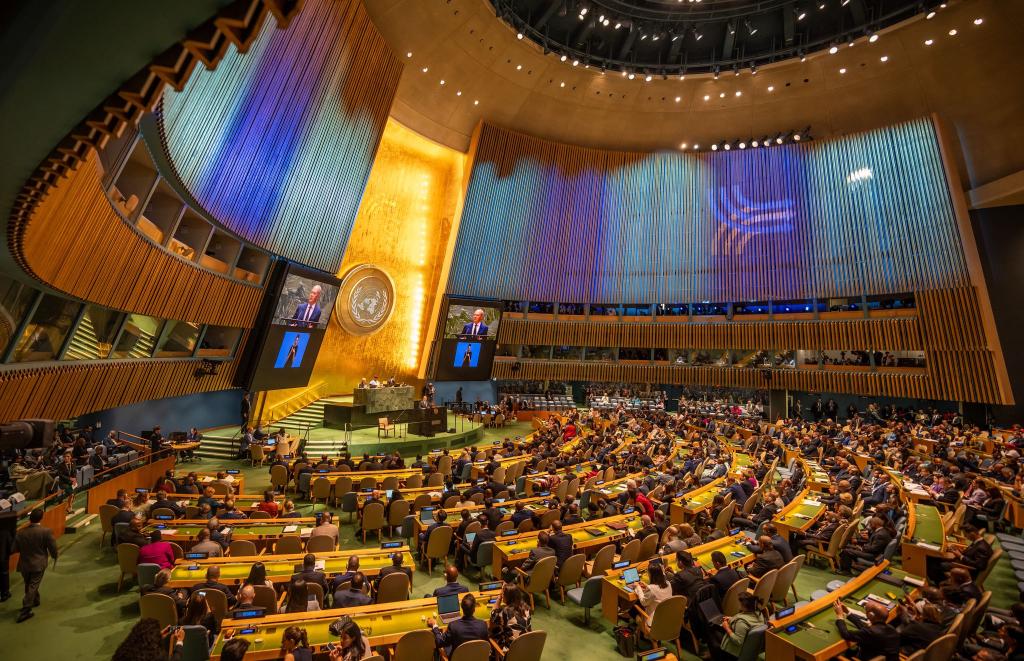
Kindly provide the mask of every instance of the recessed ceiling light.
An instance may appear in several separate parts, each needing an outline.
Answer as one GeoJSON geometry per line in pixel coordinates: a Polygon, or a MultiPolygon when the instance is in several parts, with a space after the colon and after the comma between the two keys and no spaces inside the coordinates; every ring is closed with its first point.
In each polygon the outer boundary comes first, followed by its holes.
{"type": "Polygon", "coordinates": [[[783,143],[783,139],[781,136],[776,138],[776,143],[780,145],[783,143]]]}
{"type": "Polygon", "coordinates": [[[630,81],[631,80],[635,79],[635,75],[633,73],[629,73],[627,77],[630,81]]]}
{"type": "Polygon", "coordinates": [[[926,41],[925,39],[924,45],[929,46],[933,45],[934,41],[933,39],[927,39],[926,41]]]}
{"type": "Polygon", "coordinates": [[[847,69],[845,68],[840,68],[839,71],[840,74],[845,74],[847,71],[847,69]]]}
{"type": "Polygon", "coordinates": [[[676,98],[675,96],[675,102],[678,103],[681,101],[681,97],[677,96],[676,98]]]}
{"type": "Polygon", "coordinates": [[[479,105],[479,101],[478,100],[474,100],[474,106],[479,105]]]}
{"type": "Polygon", "coordinates": [[[731,145],[729,143],[725,143],[724,148],[727,152],[728,151],[731,149],[731,145]]]}
{"type": "Polygon", "coordinates": [[[759,144],[758,140],[754,140],[751,142],[751,146],[755,148],[759,146],[759,144]]]}
{"type": "Polygon", "coordinates": [[[681,144],[680,148],[682,149],[686,149],[688,148],[688,144],[684,142],[684,143],[681,144]]]}
{"type": "Polygon", "coordinates": [[[651,75],[647,75],[645,78],[645,82],[650,82],[652,81],[652,77],[651,75]]]}
{"type": "Polygon", "coordinates": [[[957,29],[954,28],[954,29],[949,30],[948,34],[950,35],[948,36],[956,36],[958,33],[957,29]]]}
{"type": "Polygon", "coordinates": [[[424,67],[420,70],[424,73],[427,73],[429,69],[427,68],[429,67],[424,67]]]}
{"type": "Polygon", "coordinates": [[[565,86],[565,85],[564,81],[560,83],[560,87],[564,88],[565,86]]]}
{"type": "Polygon", "coordinates": [[[926,16],[926,20],[929,20],[935,17],[936,13],[935,11],[929,11],[926,16]]]}
{"type": "Polygon", "coordinates": [[[692,148],[695,150],[699,148],[699,144],[695,143],[692,148]]]}
{"type": "Polygon", "coordinates": [[[984,19],[979,17],[979,18],[974,19],[973,24],[977,26],[982,24],[984,21],[984,19]]]}
{"type": "Polygon", "coordinates": [[[739,146],[740,149],[745,149],[746,147],[746,143],[744,142],[740,142],[738,146],[739,146]]]}
{"type": "Polygon", "coordinates": [[[577,67],[579,63],[579,61],[574,59],[572,63],[572,66],[577,67]]]}
{"type": "Polygon", "coordinates": [[[679,78],[680,81],[684,81],[686,78],[685,74],[681,74],[679,78]]]}
{"type": "Polygon", "coordinates": [[[718,146],[717,144],[713,144],[711,148],[713,152],[718,150],[718,146]]]}
{"type": "Polygon", "coordinates": [[[446,81],[443,79],[440,80],[440,85],[444,86],[446,81]]]}
{"type": "Polygon", "coordinates": [[[829,49],[829,53],[834,55],[835,54],[838,52],[838,47],[834,45],[829,49]]]}
{"type": "Polygon", "coordinates": [[[721,92],[720,94],[720,98],[724,98],[725,96],[725,92],[721,92]]]}
{"type": "Polygon", "coordinates": [[[462,94],[461,90],[460,90],[456,92],[456,95],[461,98],[462,94]]]}
{"type": "Polygon", "coordinates": [[[411,51],[409,52],[407,52],[406,56],[408,57],[406,58],[411,58],[413,54],[411,51]]]}
{"type": "Polygon", "coordinates": [[[742,96],[742,91],[737,90],[735,93],[735,96],[738,97],[742,96]]]}
{"type": "Polygon", "coordinates": [[[876,34],[872,34],[869,38],[869,42],[872,43],[876,43],[879,38],[880,37],[876,34]]]}
{"type": "Polygon", "coordinates": [[[773,92],[774,90],[774,86],[769,86],[767,89],[768,92],[773,92]]]}
{"type": "Polygon", "coordinates": [[[886,55],[884,55],[880,57],[880,61],[884,63],[888,61],[889,57],[886,55]]]}
{"type": "Polygon", "coordinates": [[[517,32],[517,39],[522,40],[524,36],[520,31],[518,34],[517,32]]]}
{"type": "Polygon", "coordinates": [[[567,56],[563,54],[560,58],[560,61],[564,62],[567,60],[567,56]]]}
{"type": "Polygon", "coordinates": [[[703,101],[709,101],[710,97],[710,95],[704,95],[703,99],[705,100],[703,101]]]}
{"type": "Polygon", "coordinates": [[[520,64],[521,65],[517,65],[516,68],[517,70],[521,70],[522,69],[522,65],[520,64]]]}

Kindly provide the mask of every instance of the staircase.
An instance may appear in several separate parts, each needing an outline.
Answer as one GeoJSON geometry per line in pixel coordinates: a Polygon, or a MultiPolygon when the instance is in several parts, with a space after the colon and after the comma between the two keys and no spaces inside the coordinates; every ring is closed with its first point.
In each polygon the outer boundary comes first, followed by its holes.
{"type": "Polygon", "coordinates": [[[300,429],[315,429],[323,426],[325,404],[322,398],[311,403],[280,420],[272,422],[274,428],[280,427],[300,429]]]}
{"type": "Polygon", "coordinates": [[[238,427],[204,432],[200,447],[195,451],[198,457],[221,459],[234,459],[237,455],[241,433],[238,427]]]}
{"type": "Polygon", "coordinates": [[[67,514],[64,530],[65,534],[80,532],[86,527],[90,525],[99,525],[99,519],[97,514],[89,514],[83,506],[82,508],[77,508],[67,514]]]}
{"type": "Polygon", "coordinates": [[[85,313],[72,337],[65,355],[67,360],[94,360],[106,357],[99,349],[99,341],[89,315],[85,313]]]}

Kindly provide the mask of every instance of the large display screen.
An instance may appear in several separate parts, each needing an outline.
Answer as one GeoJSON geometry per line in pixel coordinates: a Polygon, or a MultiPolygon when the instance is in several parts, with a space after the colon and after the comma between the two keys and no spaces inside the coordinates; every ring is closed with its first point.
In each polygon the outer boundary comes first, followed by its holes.
{"type": "Polygon", "coordinates": [[[313,278],[298,274],[290,269],[286,276],[277,301],[277,305],[272,323],[300,328],[310,328],[325,329],[339,292],[339,286],[324,281],[320,278],[313,278]]]}
{"type": "Polygon", "coordinates": [[[308,384],[331,315],[339,293],[340,282],[327,274],[289,264],[281,280],[281,285],[272,301],[271,314],[264,329],[263,342],[257,355],[250,388],[256,390],[265,390],[300,387],[308,384]]]}
{"type": "Polygon", "coordinates": [[[445,319],[445,327],[436,370],[436,378],[440,380],[484,380],[489,378],[496,345],[497,336],[502,310],[491,301],[449,299],[445,319]]]}

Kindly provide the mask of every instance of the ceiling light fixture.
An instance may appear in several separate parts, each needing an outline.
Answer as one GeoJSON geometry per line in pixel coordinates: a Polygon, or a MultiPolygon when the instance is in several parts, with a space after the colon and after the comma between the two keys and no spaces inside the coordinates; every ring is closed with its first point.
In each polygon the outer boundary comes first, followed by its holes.
{"type": "Polygon", "coordinates": [[[749,19],[744,19],[744,23],[749,35],[752,36],[756,34],[759,29],[753,26],[749,19]]]}
{"type": "Polygon", "coordinates": [[[845,74],[847,71],[847,69],[845,68],[840,68],[839,71],[840,74],[845,74]]]}
{"type": "Polygon", "coordinates": [[[871,43],[876,43],[879,38],[880,37],[876,34],[871,34],[868,40],[871,43]]]}
{"type": "Polygon", "coordinates": [[[718,150],[718,144],[716,143],[717,144],[713,144],[711,148],[713,152],[718,150]]]}
{"type": "Polygon", "coordinates": [[[936,16],[936,12],[933,10],[928,12],[926,16],[926,20],[930,20],[936,16]]]}
{"type": "Polygon", "coordinates": [[[973,23],[975,26],[979,26],[983,24],[984,20],[984,19],[979,17],[979,18],[974,19],[973,23]]]}
{"type": "Polygon", "coordinates": [[[729,144],[728,142],[724,144],[724,150],[729,151],[731,148],[730,142],[729,144]]]}
{"type": "Polygon", "coordinates": [[[768,86],[767,91],[769,92],[773,92],[775,88],[773,87],[775,86],[768,86]]]}
{"type": "Polygon", "coordinates": [[[424,73],[427,73],[429,69],[427,68],[429,67],[424,67],[420,70],[424,73]]]}
{"type": "Polygon", "coordinates": [[[830,47],[828,52],[833,55],[837,53],[839,49],[838,50],[838,46],[834,45],[830,47]]]}
{"type": "Polygon", "coordinates": [[[561,62],[565,62],[567,60],[567,56],[563,54],[562,56],[561,54],[560,60],[561,62]]]}
{"type": "Polygon", "coordinates": [[[889,57],[886,55],[884,55],[880,57],[880,61],[884,63],[888,61],[889,57]]]}
{"type": "Polygon", "coordinates": [[[519,32],[518,34],[517,32],[517,38],[518,40],[522,40],[524,37],[523,33],[519,32]]]}
{"type": "Polygon", "coordinates": [[[411,58],[413,54],[411,51],[409,52],[407,52],[406,56],[408,57],[406,58],[411,58]]]}
{"type": "Polygon", "coordinates": [[[934,41],[933,39],[927,39],[926,41],[925,39],[924,45],[929,46],[933,45],[934,41]]]}
{"type": "Polygon", "coordinates": [[[956,36],[958,33],[957,29],[954,28],[954,29],[949,30],[948,34],[950,35],[948,36],[956,36]]]}

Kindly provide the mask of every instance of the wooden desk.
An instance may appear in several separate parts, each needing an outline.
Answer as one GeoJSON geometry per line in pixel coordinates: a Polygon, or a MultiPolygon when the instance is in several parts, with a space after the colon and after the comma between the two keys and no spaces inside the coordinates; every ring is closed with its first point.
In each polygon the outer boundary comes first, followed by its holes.
{"type": "MultiPolygon", "coordinates": [[[[231,540],[248,540],[268,547],[284,535],[297,535],[309,538],[310,532],[316,525],[316,518],[267,519],[219,519],[221,528],[228,527],[232,530],[231,540]],[[285,532],[284,528],[298,525],[298,529],[292,532],[285,532]]],[[[161,529],[163,541],[174,542],[187,548],[197,541],[196,536],[200,530],[207,528],[208,521],[202,519],[198,520],[179,519],[166,522],[149,521],[143,530],[143,534],[148,534],[157,529],[161,529]]]]}
{"type": "Polygon", "coordinates": [[[670,505],[670,522],[674,525],[679,525],[688,519],[692,520],[701,512],[711,507],[714,497],[721,491],[725,484],[725,476],[713,480],[708,484],[700,487],[672,501],[670,505]]]}
{"type": "MultiPolygon", "coordinates": [[[[216,480],[218,472],[226,473],[228,469],[217,471],[213,471],[199,472],[182,469],[174,472],[175,479],[180,479],[189,474],[196,474],[196,485],[202,490],[216,480]]],[[[239,493],[244,492],[245,475],[240,473],[228,476],[232,478],[231,483],[231,493],[239,493]]]]}
{"type": "MultiPolygon", "coordinates": [[[[628,537],[641,527],[641,518],[639,513],[631,513],[565,526],[563,532],[572,536],[574,541],[574,552],[588,553],[608,544],[628,537]],[[615,530],[607,525],[610,523],[624,523],[627,527],[622,530],[615,530]],[[601,534],[592,534],[586,530],[591,528],[601,534]]],[[[500,577],[503,566],[507,564],[522,562],[536,546],[537,537],[540,530],[497,538],[493,547],[492,566],[493,576],[500,577]]]]}
{"type": "MultiPolygon", "coordinates": [[[[257,509],[257,505],[265,500],[263,494],[245,494],[239,493],[231,496],[234,500],[236,510],[249,513],[257,509]]],[[[198,507],[198,501],[201,495],[193,494],[168,494],[167,499],[182,506],[194,506],[198,507]]],[[[283,504],[286,499],[284,495],[276,494],[273,500],[283,509],[283,504]]],[[[156,504],[156,499],[150,499],[144,505],[148,508],[156,504]]],[[[224,496],[219,497],[222,500],[224,496]]]]}
{"type": "MultiPolygon", "coordinates": [[[[636,568],[640,572],[641,581],[649,582],[646,570],[651,561],[649,560],[606,572],[602,585],[602,616],[613,624],[617,622],[620,603],[633,603],[637,601],[635,593],[625,585],[621,575],[629,568],[636,568]]],[[[748,547],[739,542],[749,539],[743,533],[739,534],[727,537],[688,549],[698,566],[706,572],[714,571],[714,565],[710,556],[716,551],[721,551],[726,557],[729,566],[744,566],[756,558],[748,547]]],[[[674,554],[661,557],[667,567],[673,571],[679,570],[674,554]]]]}
{"type": "MultiPolygon", "coordinates": [[[[254,563],[262,562],[266,568],[267,579],[274,583],[288,583],[296,570],[296,566],[301,565],[305,554],[283,554],[245,557],[225,557],[194,560],[177,560],[175,566],[171,571],[171,579],[168,585],[172,587],[190,587],[205,580],[206,571],[213,565],[221,569],[221,583],[238,585],[246,579],[254,563]]],[[[392,565],[391,555],[399,551],[404,557],[403,566],[414,567],[415,563],[408,545],[393,549],[372,549],[323,552],[315,553],[317,560],[325,562],[322,571],[330,576],[346,572],[349,557],[358,557],[360,562],[359,571],[369,577],[374,577],[384,568],[392,565]]]]}
{"type": "MultiPolygon", "coordinates": [[[[262,618],[240,620],[224,619],[218,636],[211,651],[211,659],[218,660],[226,640],[234,634],[251,641],[245,659],[281,659],[281,641],[284,630],[293,625],[306,629],[309,643],[314,655],[326,652],[326,644],[338,641],[329,631],[329,625],[341,616],[347,615],[356,622],[372,646],[393,645],[406,633],[418,629],[425,629],[427,617],[436,617],[437,603],[435,597],[383,604],[300,613],[270,615],[262,618]],[[253,634],[241,634],[236,632],[250,628],[257,629],[253,634]]],[[[472,593],[477,599],[476,617],[486,622],[499,597],[499,591],[484,593],[472,593]]],[[[438,626],[443,629],[445,625],[438,620],[438,626]]]]}
{"type": "Polygon", "coordinates": [[[799,494],[771,520],[782,536],[787,538],[793,532],[806,532],[821,516],[827,509],[826,504],[815,499],[816,494],[808,487],[799,494]]]}
{"type": "Polygon", "coordinates": [[[927,576],[927,557],[940,557],[946,553],[946,535],[939,511],[935,506],[919,503],[909,505],[907,527],[902,542],[902,567],[904,571],[917,576],[927,576]]]}
{"type": "Polygon", "coordinates": [[[901,582],[907,572],[890,568],[887,560],[852,578],[841,588],[804,606],[788,617],[772,622],[772,627],[766,634],[766,645],[765,658],[774,661],[825,661],[836,657],[851,647],[840,635],[835,624],[836,618],[831,604],[838,600],[852,610],[862,612],[865,608],[857,603],[871,594],[890,601],[889,592],[899,597],[914,593],[914,586],[901,582]],[[785,630],[791,625],[798,625],[797,630],[790,633],[785,630]],[[888,570],[891,574],[883,574],[888,570]]]}

